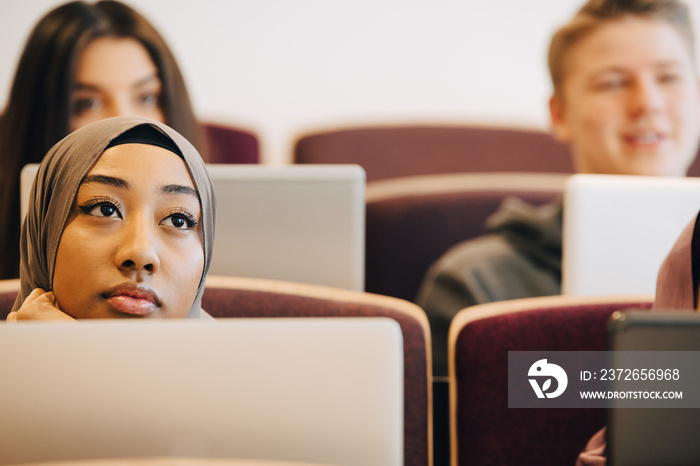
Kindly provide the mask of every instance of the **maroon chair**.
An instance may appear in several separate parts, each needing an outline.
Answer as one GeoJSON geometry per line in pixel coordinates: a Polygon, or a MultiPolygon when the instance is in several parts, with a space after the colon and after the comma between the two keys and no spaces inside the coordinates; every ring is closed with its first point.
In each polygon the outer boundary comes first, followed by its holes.
{"type": "Polygon", "coordinates": [[[605,409],[522,409],[508,408],[508,351],[605,351],[607,321],[614,311],[632,308],[647,309],[651,307],[653,296],[580,297],[552,296],[541,298],[531,298],[476,305],[461,311],[453,321],[449,336],[450,392],[452,465],[504,465],[509,464],[547,466],[574,465],[577,456],[592,435],[605,425],[605,409]]]}
{"type": "MultiPolygon", "coordinates": [[[[208,153],[209,163],[235,163],[256,164],[260,162],[259,147],[259,142],[256,135],[248,131],[224,125],[211,123],[203,123],[202,125],[204,130],[208,153]]],[[[0,126],[2,125],[3,115],[0,115],[0,126]]]]}
{"type": "MultiPolygon", "coordinates": [[[[399,126],[369,126],[322,131],[302,135],[296,139],[293,156],[294,163],[352,163],[361,165],[366,171],[368,181],[407,176],[462,172],[539,172],[574,173],[569,147],[556,141],[548,132],[500,127],[482,127],[470,125],[436,126],[427,125],[413,126],[403,125],[399,126]]],[[[687,174],[700,177],[700,157],[697,157],[687,174]]]]}
{"type": "Polygon", "coordinates": [[[260,162],[258,138],[253,133],[232,127],[210,123],[203,124],[208,147],[208,163],[231,163],[256,164],[260,162]]]}
{"type": "Polygon", "coordinates": [[[17,278],[12,280],[0,280],[0,321],[4,321],[9,313],[10,313],[14,304],[20,286],[20,282],[17,278]]]}
{"type": "Polygon", "coordinates": [[[297,139],[294,150],[294,163],[353,163],[361,165],[366,171],[368,181],[407,176],[462,172],[492,172],[496,171],[573,173],[574,169],[568,147],[556,141],[547,132],[506,128],[491,128],[472,126],[425,126],[386,126],[349,128],[303,135],[297,139]]]}
{"type": "Polygon", "coordinates": [[[392,296],[411,301],[415,299],[421,282],[430,265],[451,247],[460,242],[483,234],[486,218],[495,212],[505,196],[514,196],[535,204],[549,203],[561,195],[567,175],[553,174],[478,173],[472,174],[431,175],[379,181],[368,183],[366,193],[366,229],[365,288],[368,292],[392,296]]]}

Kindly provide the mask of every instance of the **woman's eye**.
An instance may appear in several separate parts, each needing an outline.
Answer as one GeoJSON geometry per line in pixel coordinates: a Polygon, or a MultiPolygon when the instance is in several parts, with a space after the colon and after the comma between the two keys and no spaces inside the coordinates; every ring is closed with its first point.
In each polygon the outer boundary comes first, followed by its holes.
{"type": "Polygon", "coordinates": [[[141,106],[154,108],[159,106],[159,95],[155,93],[149,93],[151,92],[142,94],[138,97],[138,101],[141,106]]]}
{"type": "Polygon", "coordinates": [[[186,214],[180,213],[172,214],[165,218],[163,222],[164,225],[173,227],[178,229],[187,230],[192,229],[197,223],[192,217],[186,214]]]}
{"type": "Polygon", "coordinates": [[[100,104],[99,99],[92,97],[84,97],[75,99],[73,106],[73,115],[80,115],[89,112],[94,111],[99,108],[100,104]]]}
{"type": "Polygon", "coordinates": [[[103,201],[99,202],[94,202],[79,206],[81,210],[87,214],[98,217],[113,218],[121,218],[121,214],[118,207],[112,202],[108,201],[103,201]]]}

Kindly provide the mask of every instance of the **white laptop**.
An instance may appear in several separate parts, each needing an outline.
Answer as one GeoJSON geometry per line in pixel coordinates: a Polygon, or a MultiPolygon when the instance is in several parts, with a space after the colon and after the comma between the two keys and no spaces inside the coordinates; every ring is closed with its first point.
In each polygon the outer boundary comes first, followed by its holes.
{"type": "Polygon", "coordinates": [[[577,174],[570,177],[566,184],[564,199],[563,234],[562,294],[575,295],[654,294],[658,269],[682,230],[700,210],[700,178],[643,177],[638,176],[590,175],[577,174]]]}
{"type": "Polygon", "coordinates": [[[0,373],[3,381],[0,399],[0,464],[93,459],[171,457],[194,458],[247,458],[354,466],[380,465],[403,466],[403,348],[401,331],[396,321],[385,318],[265,318],[206,321],[85,321],[78,323],[48,323],[0,324],[0,373]]]}
{"type": "MultiPolygon", "coordinates": [[[[359,165],[294,165],[282,166],[211,164],[207,168],[217,196],[217,230],[210,274],[275,279],[330,286],[361,291],[364,287],[365,235],[365,172],[359,165]]],[[[39,165],[28,165],[21,172],[21,199],[23,216],[26,211],[30,189],[39,165]]]]}

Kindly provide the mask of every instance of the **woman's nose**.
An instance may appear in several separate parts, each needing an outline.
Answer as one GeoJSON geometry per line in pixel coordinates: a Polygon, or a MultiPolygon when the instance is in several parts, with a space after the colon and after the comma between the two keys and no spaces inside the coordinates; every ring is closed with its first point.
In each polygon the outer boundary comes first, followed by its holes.
{"type": "Polygon", "coordinates": [[[158,271],[160,266],[158,250],[157,233],[154,226],[149,226],[147,221],[133,218],[125,222],[124,229],[115,259],[115,265],[124,273],[144,273],[150,275],[158,271]]]}

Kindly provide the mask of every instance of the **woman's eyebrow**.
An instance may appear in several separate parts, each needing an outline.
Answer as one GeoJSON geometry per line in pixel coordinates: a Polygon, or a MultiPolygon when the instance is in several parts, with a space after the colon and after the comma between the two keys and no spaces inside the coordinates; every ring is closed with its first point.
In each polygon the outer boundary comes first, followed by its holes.
{"type": "MultiPolygon", "coordinates": [[[[146,76],[131,84],[131,88],[135,89],[139,88],[156,81],[159,79],[158,74],[154,72],[154,74],[146,76]]],[[[75,91],[86,91],[99,92],[103,89],[97,84],[79,82],[75,84],[75,91]]]]}
{"type": "Polygon", "coordinates": [[[168,194],[184,194],[196,197],[198,200],[199,196],[196,190],[191,187],[182,185],[170,184],[171,185],[166,185],[161,188],[161,192],[168,194]]]}
{"type": "Polygon", "coordinates": [[[88,174],[82,179],[81,185],[86,184],[93,183],[97,183],[104,184],[112,186],[119,188],[128,188],[128,183],[123,179],[115,177],[105,175],[93,174],[88,174]]]}

